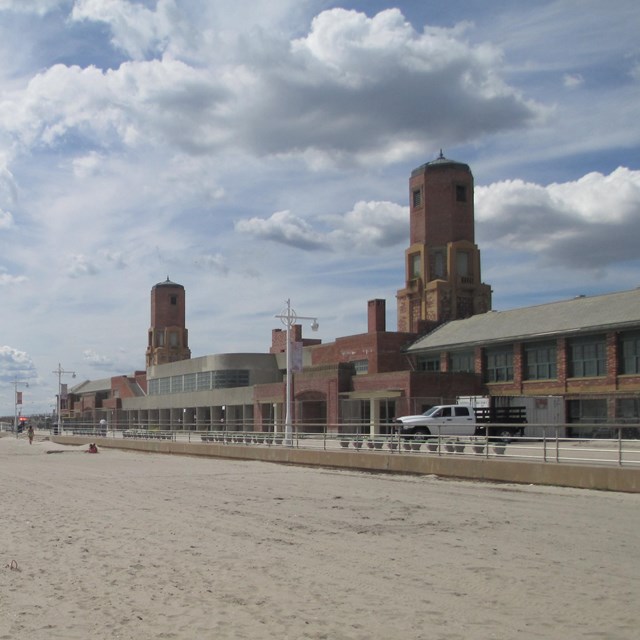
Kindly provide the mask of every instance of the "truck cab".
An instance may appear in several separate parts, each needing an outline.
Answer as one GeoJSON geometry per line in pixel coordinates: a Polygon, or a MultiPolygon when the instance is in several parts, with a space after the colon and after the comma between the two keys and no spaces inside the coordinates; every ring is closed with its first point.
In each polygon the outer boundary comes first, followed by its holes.
{"type": "Polygon", "coordinates": [[[399,434],[404,435],[440,435],[474,436],[476,428],[476,421],[474,409],[469,405],[437,405],[421,414],[401,417],[397,419],[399,434]]]}

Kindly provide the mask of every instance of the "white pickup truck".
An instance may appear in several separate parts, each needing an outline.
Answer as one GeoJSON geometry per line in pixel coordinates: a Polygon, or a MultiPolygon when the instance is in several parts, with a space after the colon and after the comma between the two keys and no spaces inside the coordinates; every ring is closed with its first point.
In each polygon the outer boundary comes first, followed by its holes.
{"type": "Polygon", "coordinates": [[[406,436],[417,435],[444,435],[461,436],[490,435],[504,438],[516,435],[522,435],[526,418],[526,412],[523,407],[507,407],[491,409],[485,408],[474,409],[471,405],[438,405],[431,408],[422,414],[401,417],[397,419],[399,433],[406,436]]]}

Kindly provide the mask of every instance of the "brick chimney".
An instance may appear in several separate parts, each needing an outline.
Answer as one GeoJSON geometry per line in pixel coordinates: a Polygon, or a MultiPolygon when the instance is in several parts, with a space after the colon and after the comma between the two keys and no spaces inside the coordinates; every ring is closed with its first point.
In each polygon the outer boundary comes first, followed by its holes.
{"type": "Polygon", "coordinates": [[[368,333],[385,332],[386,330],[386,301],[383,299],[376,299],[368,301],[368,333]]]}

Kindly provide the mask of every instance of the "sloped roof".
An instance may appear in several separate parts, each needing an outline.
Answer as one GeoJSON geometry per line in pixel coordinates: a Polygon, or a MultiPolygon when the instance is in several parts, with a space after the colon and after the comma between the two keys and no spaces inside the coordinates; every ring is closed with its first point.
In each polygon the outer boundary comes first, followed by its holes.
{"type": "Polygon", "coordinates": [[[70,394],[71,393],[80,395],[90,393],[94,393],[102,391],[111,391],[111,378],[103,378],[105,379],[86,380],[69,389],[70,394]]]}
{"type": "Polygon", "coordinates": [[[408,347],[407,351],[412,352],[503,342],[513,342],[517,340],[550,337],[558,335],[585,332],[603,331],[611,327],[636,327],[640,329],[640,288],[634,290],[595,296],[580,296],[569,300],[504,311],[492,311],[461,320],[452,321],[437,328],[408,347]]]}

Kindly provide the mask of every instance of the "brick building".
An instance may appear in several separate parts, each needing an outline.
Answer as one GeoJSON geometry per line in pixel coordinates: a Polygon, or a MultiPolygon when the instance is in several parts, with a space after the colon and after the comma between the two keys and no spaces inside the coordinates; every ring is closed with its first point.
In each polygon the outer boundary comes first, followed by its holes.
{"type": "MultiPolygon", "coordinates": [[[[640,290],[573,300],[502,312],[491,312],[491,288],[481,280],[480,253],[475,243],[473,179],[469,166],[443,157],[414,169],[410,178],[410,239],[405,255],[405,287],[397,291],[398,331],[386,330],[386,302],[378,299],[367,302],[367,332],[338,338],[330,343],[303,338],[301,325],[291,327],[291,341],[302,345],[302,368],[292,374],[293,421],[302,431],[389,431],[396,416],[419,412],[435,404],[455,402],[459,396],[490,396],[493,404],[520,404],[529,399],[542,406],[551,398],[561,401],[562,419],[574,424],[609,421],[640,421],[640,290]]],[[[146,354],[146,372],[76,385],[69,393],[69,415],[79,421],[107,419],[113,427],[129,427],[254,430],[271,431],[282,426],[285,417],[286,331],[274,329],[268,353],[211,355],[191,359],[185,322],[186,297],[184,287],[168,280],[154,286],[151,293],[151,323],[146,354]]]]}

